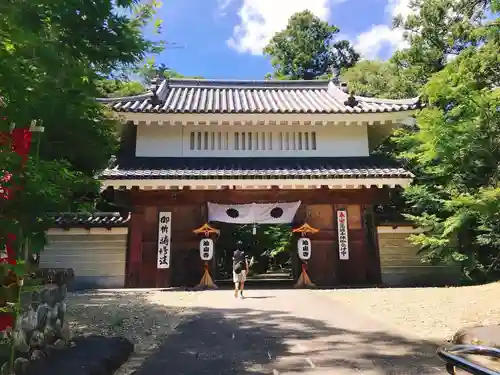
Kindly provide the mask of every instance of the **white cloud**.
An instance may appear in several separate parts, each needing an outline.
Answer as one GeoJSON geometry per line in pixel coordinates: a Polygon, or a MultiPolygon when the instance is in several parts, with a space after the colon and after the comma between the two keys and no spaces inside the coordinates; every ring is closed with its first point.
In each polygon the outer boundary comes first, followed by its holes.
{"type": "MultiPolygon", "coordinates": [[[[254,55],[262,55],[263,49],[275,33],[285,28],[289,19],[293,14],[307,9],[323,20],[327,20],[329,16],[332,5],[346,0],[243,0],[243,4],[239,10],[238,15],[240,19],[240,23],[234,27],[232,36],[227,42],[230,47],[241,53],[250,53],[254,55]]],[[[219,0],[224,3],[232,0],[219,0]]]]}
{"type": "Polygon", "coordinates": [[[235,1],[233,0],[217,0],[217,12],[219,16],[223,17],[227,15],[227,8],[235,1]]]}
{"type": "Polygon", "coordinates": [[[380,57],[380,54],[384,46],[389,45],[392,50],[404,48],[405,44],[401,31],[392,29],[387,25],[374,25],[371,29],[358,35],[354,43],[354,48],[366,59],[376,59],[380,57]]]}
{"type": "Polygon", "coordinates": [[[391,52],[402,49],[408,46],[407,42],[403,39],[403,30],[400,28],[392,29],[392,21],[394,17],[400,15],[405,18],[412,13],[412,9],[410,7],[410,0],[388,0],[388,2],[385,10],[387,14],[388,20],[387,24],[382,24],[374,25],[368,30],[360,34],[355,38],[354,45],[355,48],[364,58],[371,59],[381,58],[380,53],[384,46],[389,46],[391,52]]]}
{"type": "Polygon", "coordinates": [[[412,8],[411,10],[410,5],[411,0],[388,0],[388,3],[386,7],[386,12],[387,12],[393,17],[400,15],[404,18],[408,17],[412,12],[412,8]]]}

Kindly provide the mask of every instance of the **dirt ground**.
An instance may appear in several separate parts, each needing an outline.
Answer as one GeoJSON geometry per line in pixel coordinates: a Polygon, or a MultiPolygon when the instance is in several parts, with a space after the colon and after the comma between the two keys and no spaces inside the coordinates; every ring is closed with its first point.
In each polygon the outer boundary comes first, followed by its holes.
{"type": "Polygon", "coordinates": [[[194,293],[186,292],[179,292],[163,293],[155,291],[144,292],[130,291],[103,290],[71,294],[68,299],[68,317],[72,333],[76,335],[85,334],[91,334],[127,337],[134,345],[134,352],[129,361],[114,375],[125,375],[132,374],[147,357],[158,348],[159,343],[179,324],[188,303],[180,304],[170,303],[170,300],[187,302],[194,297],[194,293]]]}
{"type": "Polygon", "coordinates": [[[388,324],[425,339],[442,342],[451,338],[455,332],[464,327],[470,326],[494,324],[500,323],[500,282],[479,286],[436,288],[387,288],[336,290],[327,291],[331,298],[360,310],[388,324]]]}

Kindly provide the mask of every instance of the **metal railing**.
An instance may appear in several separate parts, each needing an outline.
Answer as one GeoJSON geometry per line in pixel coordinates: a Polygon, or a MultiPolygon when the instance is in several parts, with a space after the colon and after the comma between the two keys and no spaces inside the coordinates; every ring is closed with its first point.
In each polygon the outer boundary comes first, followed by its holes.
{"type": "Polygon", "coordinates": [[[442,360],[446,362],[446,369],[449,374],[456,374],[455,369],[461,369],[471,374],[480,375],[499,375],[500,372],[485,367],[463,357],[465,355],[479,355],[494,358],[500,358],[500,349],[489,347],[473,345],[454,345],[452,346],[442,347],[438,349],[437,354],[442,360]]]}

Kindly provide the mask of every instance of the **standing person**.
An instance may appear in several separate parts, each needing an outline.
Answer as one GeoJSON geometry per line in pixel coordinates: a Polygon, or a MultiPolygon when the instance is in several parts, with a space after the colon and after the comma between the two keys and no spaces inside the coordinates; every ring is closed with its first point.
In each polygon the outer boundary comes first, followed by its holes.
{"type": "Polygon", "coordinates": [[[246,276],[249,268],[247,259],[244,252],[241,248],[242,242],[238,241],[236,245],[236,249],[233,254],[233,281],[235,285],[234,296],[236,299],[238,296],[238,291],[240,294],[240,298],[244,299],[243,292],[244,288],[244,284],[246,280],[246,276]]]}

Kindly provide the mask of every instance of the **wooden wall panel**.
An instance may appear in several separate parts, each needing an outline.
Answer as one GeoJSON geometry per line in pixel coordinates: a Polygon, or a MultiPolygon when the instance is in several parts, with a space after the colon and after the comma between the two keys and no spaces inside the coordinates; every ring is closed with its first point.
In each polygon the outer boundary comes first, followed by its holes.
{"type": "Polygon", "coordinates": [[[143,242],[142,250],[141,265],[140,283],[140,287],[147,288],[156,287],[156,274],[158,270],[157,267],[157,252],[158,250],[156,241],[150,241],[146,242],[143,242]]]}
{"type": "Polygon", "coordinates": [[[127,274],[125,285],[130,288],[135,287],[139,287],[140,283],[140,279],[143,239],[144,213],[140,207],[135,207],[131,215],[131,219],[129,227],[129,242],[127,256],[126,274],[127,274]]]}
{"type": "Polygon", "coordinates": [[[340,190],[321,189],[313,190],[281,190],[277,189],[261,190],[240,190],[228,189],[216,191],[212,190],[147,191],[131,191],[133,204],[141,206],[149,206],[154,205],[158,206],[197,205],[204,205],[208,202],[216,202],[222,204],[260,202],[295,201],[300,200],[304,205],[315,204],[364,204],[383,203],[389,200],[389,189],[370,188],[353,190],[346,189],[340,190]]]}
{"type": "Polygon", "coordinates": [[[363,225],[362,224],[361,205],[356,205],[348,204],[347,207],[348,225],[348,229],[357,230],[362,229],[363,225]]]}
{"type": "Polygon", "coordinates": [[[311,236],[312,253],[311,258],[308,263],[308,273],[314,283],[323,286],[333,286],[336,282],[336,262],[334,252],[336,240],[335,237],[336,233],[334,230],[333,205],[329,204],[306,205],[306,214],[305,221],[310,225],[320,230],[319,232],[311,236]]]}
{"type": "Polygon", "coordinates": [[[197,204],[192,205],[178,205],[172,207],[172,267],[172,285],[194,286],[200,281],[202,274],[203,264],[199,256],[199,243],[200,237],[192,232],[195,229],[202,225],[202,206],[197,204]]]}
{"type": "Polygon", "coordinates": [[[367,257],[366,261],[368,262],[368,281],[372,284],[378,285],[382,283],[381,278],[381,274],[380,259],[378,238],[377,233],[376,222],[373,210],[373,206],[367,205],[362,205],[362,211],[363,223],[365,227],[365,252],[367,257]]]}
{"type": "Polygon", "coordinates": [[[140,287],[156,287],[156,275],[159,270],[157,268],[158,236],[158,230],[159,210],[157,206],[151,205],[144,207],[144,220],[142,229],[143,233],[142,251],[141,260],[140,287]]]}

